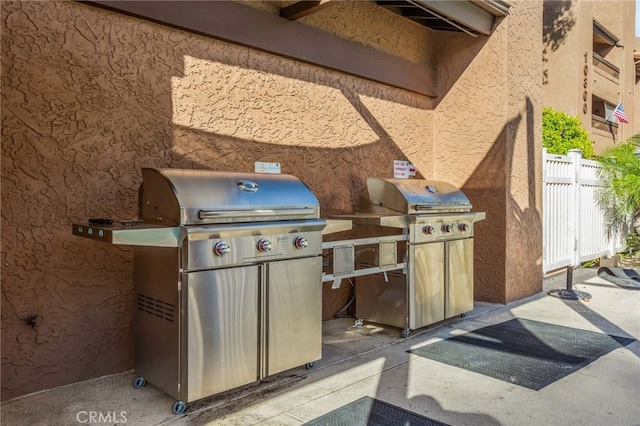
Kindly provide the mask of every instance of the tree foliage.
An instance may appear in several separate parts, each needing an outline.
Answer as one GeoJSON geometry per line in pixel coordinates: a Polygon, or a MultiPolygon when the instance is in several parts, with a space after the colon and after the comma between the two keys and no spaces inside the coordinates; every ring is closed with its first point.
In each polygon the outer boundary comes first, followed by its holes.
{"type": "Polygon", "coordinates": [[[634,220],[638,220],[640,213],[640,159],[634,154],[638,147],[630,142],[612,146],[604,150],[600,159],[603,167],[600,171],[600,178],[604,185],[599,192],[597,201],[605,215],[605,227],[609,237],[621,231],[634,220]]]}
{"type": "Polygon", "coordinates": [[[568,151],[572,149],[580,149],[584,158],[590,159],[594,157],[593,143],[589,138],[588,132],[581,127],[581,122],[579,118],[570,116],[565,113],[553,110],[553,108],[543,108],[542,132],[543,138],[543,145],[550,154],[567,155],[568,151]]]}

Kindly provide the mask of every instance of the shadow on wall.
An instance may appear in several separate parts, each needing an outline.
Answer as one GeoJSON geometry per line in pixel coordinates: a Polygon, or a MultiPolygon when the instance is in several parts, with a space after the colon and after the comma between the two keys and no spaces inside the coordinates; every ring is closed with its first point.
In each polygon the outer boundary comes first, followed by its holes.
{"type": "Polygon", "coordinates": [[[491,245],[475,245],[476,263],[476,300],[499,301],[505,303],[530,295],[532,289],[521,286],[517,279],[509,279],[505,261],[509,260],[509,270],[514,277],[540,276],[541,258],[531,263],[531,256],[540,252],[538,244],[542,237],[540,231],[542,218],[536,207],[536,193],[530,189],[536,187],[536,168],[535,155],[537,147],[535,143],[535,111],[531,101],[527,96],[523,115],[519,113],[506,124],[481,162],[462,187],[463,191],[474,201],[474,207],[491,215],[491,226],[477,226],[475,236],[477,241],[492,241],[491,245]],[[525,122],[526,142],[526,158],[514,157],[514,139],[524,118],[525,122]],[[509,239],[522,241],[523,239],[532,245],[517,253],[508,251],[509,239]],[[526,168],[526,182],[516,182],[514,176],[525,176],[521,174],[514,175],[513,171],[515,167],[526,168]],[[497,270],[493,253],[506,253],[508,258],[500,258],[497,270]],[[514,188],[529,189],[518,193],[526,195],[527,199],[516,199],[514,188]],[[495,263],[478,264],[478,259],[490,260],[495,263]],[[537,238],[534,232],[540,234],[537,238]],[[506,281],[507,287],[502,286],[506,281]]]}
{"type": "Polygon", "coordinates": [[[435,107],[439,105],[465,72],[469,72],[468,66],[471,64],[489,41],[490,37],[481,37],[473,38],[463,33],[451,32],[440,32],[434,44],[434,56],[438,71],[438,79],[437,83],[438,91],[438,96],[435,107]]]}
{"type": "Polygon", "coordinates": [[[576,21],[575,14],[571,11],[573,0],[544,0],[543,7],[543,84],[548,83],[548,69],[545,68],[548,61],[548,54],[557,50],[562,44],[571,28],[575,25],[576,21]]]}

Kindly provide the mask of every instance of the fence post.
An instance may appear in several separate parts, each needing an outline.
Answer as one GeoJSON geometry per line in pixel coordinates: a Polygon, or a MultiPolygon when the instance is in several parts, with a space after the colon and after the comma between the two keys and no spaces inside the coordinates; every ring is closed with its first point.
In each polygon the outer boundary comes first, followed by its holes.
{"type": "Polygon", "coordinates": [[[570,226],[570,237],[574,242],[573,252],[570,256],[570,263],[567,267],[566,288],[550,290],[547,294],[564,299],[590,301],[591,295],[587,293],[573,289],[573,269],[580,265],[580,243],[579,239],[580,231],[580,221],[581,211],[580,206],[581,186],[581,167],[582,151],[574,149],[568,152],[568,156],[572,163],[573,167],[573,175],[571,179],[571,191],[569,205],[571,211],[567,212],[568,217],[573,219],[570,226]]]}
{"type": "Polygon", "coordinates": [[[549,231],[549,217],[550,215],[548,211],[549,208],[547,198],[547,175],[548,171],[547,156],[547,149],[543,146],[542,153],[542,229],[542,253],[543,273],[546,273],[546,265],[548,261],[549,231]]]}
{"type": "Polygon", "coordinates": [[[578,149],[573,149],[568,151],[568,156],[571,160],[573,165],[572,197],[571,201],[573,213],[572,228],[573,252],[571,258],[571,267],[577,267],[580,263],[580,243],[579,239],[580,233],[580,218],[581,212],[580,205],[580,175],[581,167],[582,151],[578,149]]]}

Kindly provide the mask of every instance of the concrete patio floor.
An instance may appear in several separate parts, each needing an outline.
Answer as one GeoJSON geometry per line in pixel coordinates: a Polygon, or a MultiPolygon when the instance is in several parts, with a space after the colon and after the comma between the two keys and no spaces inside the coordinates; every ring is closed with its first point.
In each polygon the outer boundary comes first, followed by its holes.
{"type": "Polygon", "coordinates": [[[268,378],[262,382],[229,391],[191,404],[183,415],[176,416],[171,411],[172,399],[149,383],[144,389],[133,389],[134,371],[125,372],[20,397],[3,403],[1,409],[1,424],[16,426],[91,424],[150,425],[300,425],[364,396],[368,396],[450,425],[640,425],[640,344],[637,340],[625,347],[619,347],[577,371],[536,391],[480,374],[410,354],[407,350],[516,317],[635,339],[640,339],[640,291],[623,289],[597,277],[595,269],[577,269],[573,276],[574,288],[592,294],[591,301],[571,301],[548,296],[547,290],[566,287],[566,276],[562,274],[543,280],[543,293],[504,306],[480,303],[464,318],[455,318],[414,332],[406,339],[401,338],[399,329],[371,324],[359,328],[353,327],[353,319],[337,319],[323,323],[323,358],[310,370],[301,367],[268,378]]]}

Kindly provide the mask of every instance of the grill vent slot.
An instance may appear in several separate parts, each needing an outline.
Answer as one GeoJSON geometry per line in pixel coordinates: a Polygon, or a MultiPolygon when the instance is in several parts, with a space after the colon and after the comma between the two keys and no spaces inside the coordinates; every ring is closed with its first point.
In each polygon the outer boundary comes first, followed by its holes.
{"type": "Polygon", "coordinates": [[[137,306],[138,310],[142,311],[168,321],[174,322],[175,312],[175,305],[138,293],[137,296],[137,306]]]}

